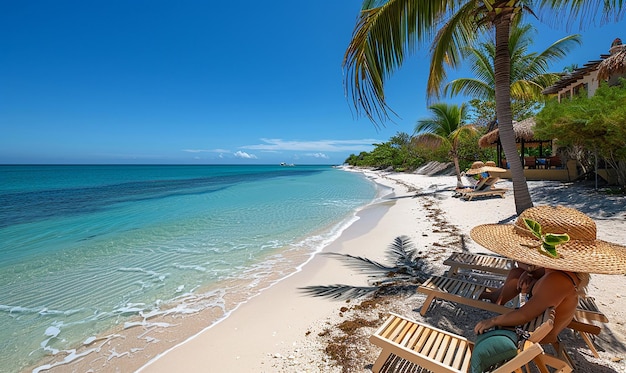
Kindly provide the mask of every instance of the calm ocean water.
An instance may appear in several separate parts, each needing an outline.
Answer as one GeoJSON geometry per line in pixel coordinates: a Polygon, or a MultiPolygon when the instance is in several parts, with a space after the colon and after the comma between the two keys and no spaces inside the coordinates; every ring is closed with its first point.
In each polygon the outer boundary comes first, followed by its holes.
{"type": "Polygon", "coordinates": [[[312,254],[337,237],[355,218],[356,211],[375,200],[383,191],[359,173],[346,172],[326,166],[0,166],[0,372],[14,372],[37,363],[44,355],[62,354],[116,325],[138,319],[146,321],[152,316],[171,312],[190,314],[215,306],[225,315],[237,303],[257,294],[267,283],[289,275],[296,269],[288,259],[293,252],[312,254]],[[225,301],[229,296],[236,301],[225,301]]]}

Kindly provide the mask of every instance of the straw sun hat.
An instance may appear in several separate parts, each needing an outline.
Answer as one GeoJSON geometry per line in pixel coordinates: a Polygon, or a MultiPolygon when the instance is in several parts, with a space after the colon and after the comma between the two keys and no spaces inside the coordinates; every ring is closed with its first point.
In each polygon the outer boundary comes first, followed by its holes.
{"type": "Polygon", "coordinates": [[[472,164],[470,168],[465,174],[470,175],[480,174],[484,172],[506,172],[506,170],[496,166],[495,162],[491,161],[484,163],[481,161],[477,161],[472,164]]]}
{"type": "Polygon", "coordinates": [[[470,232],[471,238],[479,244],[494,252],[520,262],[552,269],[576,272],[604,274],[626,274],[626,246],[603,241],[596,238],[596,224],[591,218],[575,209],[566,207],[536,206],[528,209],[521,213],[514,224],[488,224],[475,227],[470,232]],[[569,235],[569,241],[554,245],[557,257],[550,256],[544,248],[543,242],[559,242],[553,241],[553,237],[564,237],[563,233],[569,235]],[[538,223],[532,230],[523,219],[529,219],[538,223]],[[535,235],[534,231],[540,230],[543,241],[535,235]]]}

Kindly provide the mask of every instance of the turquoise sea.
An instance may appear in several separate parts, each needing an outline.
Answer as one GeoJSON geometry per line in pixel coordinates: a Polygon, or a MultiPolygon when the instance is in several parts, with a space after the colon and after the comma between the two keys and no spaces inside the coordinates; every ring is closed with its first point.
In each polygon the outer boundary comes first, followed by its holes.
{"type": "Polygon", "coordinates": [[[188,315],[207,308],[216,308],[224,317],[238,304],[254,296],[269,284],[290,275],[310,257],[334,239],[356,219],[355,212],[379,198],[384,191],[361,174],[348,172],[328,166],[246,166],[56,165],[30,166],[0,166],[0,372],[17,372],[37,364],[46,355],[63,355],[114,326],[172,312],[188,315]]]}

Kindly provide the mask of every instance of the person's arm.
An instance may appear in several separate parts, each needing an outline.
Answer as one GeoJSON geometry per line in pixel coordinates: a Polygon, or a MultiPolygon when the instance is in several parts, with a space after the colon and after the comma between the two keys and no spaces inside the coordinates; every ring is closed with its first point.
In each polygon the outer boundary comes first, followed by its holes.
{"type": "Polygon", "coordinates": [[[514,268],[510,270],[508,275],[503,285],[498,289],[497,294],[497,298],[495,301],[496,304],[503,305],[512,299],[520,293],[519,286],[519,279],[524,275],[525,271],[519,268],[514,268]]]}
{"type": "Polygon", "coordinates": [[[560,304],[568,293],[572,285],[570,281],[565,277],[556,273],[551,273],[543,276],[535,285],[532,296],[525,305],[518,309],[505,314],[500,315],[478,322],[474,328],[475,334],[481,334],[490,329],[497,326],[516,326],[525,324],[541,314],[549,307],[554,307],[560,304]]]}

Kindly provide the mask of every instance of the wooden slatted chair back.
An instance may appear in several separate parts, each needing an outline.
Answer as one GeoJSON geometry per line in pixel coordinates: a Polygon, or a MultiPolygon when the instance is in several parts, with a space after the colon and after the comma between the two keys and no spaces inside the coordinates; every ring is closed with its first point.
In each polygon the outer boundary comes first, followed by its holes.
{"type": "Polygon", "coordinates": [[[445,265],[450,266],[449,274],[454,274],[458,273],[459,269],[475,270],[485,272],[489,272],[499,274],[506,276],[511,269],[515,267],[515,262],[509,258],[492,255],[457,252],[453,252],[443,263],[445,265]]]}
{"type": "MultiPolygon", "coordinates": [[[[421,368],[438,373],[465,373],[470,370],[471,356],[474,346],[472,342],[462,336],[422,323],[392,313],[370,338],[372,343],[383,348],[372,369],[376,373],[381,372],[416,371],[415,368],[421,368]]],[[[566,363],[554,357],[545,355],[539,342],[549,333],[553,326],[554,320],[554,313],[552,307],[535,319],[520,328],[528,332],[529,337],[522,345],[517,356],[493,371],[495,373],[509,373],[518,369],[532,361],[546,369],[546,364],[556,368],[560,372],[567,372],[572,371],[566,363]]]]}

